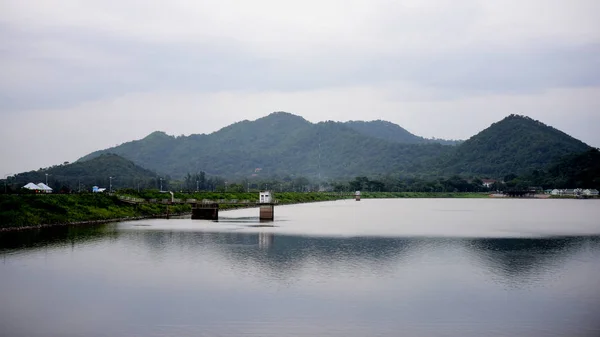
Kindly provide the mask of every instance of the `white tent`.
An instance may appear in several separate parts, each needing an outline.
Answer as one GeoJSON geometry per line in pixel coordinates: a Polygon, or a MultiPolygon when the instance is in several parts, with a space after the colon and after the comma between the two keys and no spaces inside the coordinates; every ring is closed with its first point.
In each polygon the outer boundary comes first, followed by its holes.
{"type": "Polygon", "coordinates": [[[41,188],[37,185],[33,183],[29,182],[31,183],[29,183],[22,187],[30,190],[41,190],[41,188]]]}
{"type": "Polygon", "coordinates": [[[38,186],[40,190],[44,191],[46,193],[52,193],[53,189],[43,183],[40,182],[40,183],[36,185],[38,186]]]}

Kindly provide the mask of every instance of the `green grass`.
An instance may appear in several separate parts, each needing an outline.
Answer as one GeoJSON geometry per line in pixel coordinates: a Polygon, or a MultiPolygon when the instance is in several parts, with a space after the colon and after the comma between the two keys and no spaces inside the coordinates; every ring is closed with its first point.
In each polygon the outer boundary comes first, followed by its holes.
{"type": "MultiPolygon", "coordinates": [[[[80,195],[0,195],[0,228],[33,226],[47,224],[58,224],[74,222],[97,220],[107,220],[121,218],[163,215],[166,211],[166,206],[157,204],[139,205],[131,205],[120,202],[116,197],[100,194],[84,194],[80,195]]],[[[174,205],[170,207],[170,213],[190,212],[190,205],[174,205]]]]}

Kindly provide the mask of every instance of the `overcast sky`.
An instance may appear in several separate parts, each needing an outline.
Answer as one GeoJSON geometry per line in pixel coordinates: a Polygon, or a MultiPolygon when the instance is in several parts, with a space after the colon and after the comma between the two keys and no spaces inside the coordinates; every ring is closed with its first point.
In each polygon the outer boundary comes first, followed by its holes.
{"type": "Polygon", "coordinates": [[[527,0],[439,0],[325,0],[283,1],[279,0],[157,1],[135,0],[0,0],[0,140],[1,176],[75,160],[90,152],[140,138],[158,129],[175,135],[212,132],[239,120],[260,118],[274,111],[288,111],[312,121],[388,119],[420,136],[464,140],[511,113],[525,114],[567,132],[593,146],[600,146],[600,0],[547,1],[527,0]]]}

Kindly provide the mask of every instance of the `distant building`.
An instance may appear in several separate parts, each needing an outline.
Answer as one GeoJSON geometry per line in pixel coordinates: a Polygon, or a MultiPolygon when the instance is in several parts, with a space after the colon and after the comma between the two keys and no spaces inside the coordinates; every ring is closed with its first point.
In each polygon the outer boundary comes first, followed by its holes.
{"type": "Polygon", "coordinates": [[[262,203],[271,203],[272,201],[271,195],[270,191],[261,191],[259,195],[259,202],[262,203]]]}
{"type": "Polygon", "coordinates": [[[42,192],[47,193],[52,193],[53,191],[53,189],[43,183],[39,182],[37,185],[42,192]]]}
{"type": "Polygon", "coordinates": [[[496,180],[488,179],[483,179],[482,182],[482,186],[487,187],[485,188],[490,188],[493,184],[497,182],[496,180]]]}
{"type": "Polygon", "coordinates": [[[580,195],[583,193],[583,189],[575,188],[577,189],[566,189],[562,190],[562,194],[565,195],[571,195],[575,196],[580,195]]]}
{"type": "Polygon", "coordinates": [[[39,186],[31,182],[22,187],[23,188],[30,190],[40,191],[42,189],[39,186]]]}
{"type": "Polygon", "coordinates": [[[590,196],[597,196],[599,195],[599,191],[595,189],[587,189],[583,191],[583,195],[590,196]]]}
{"type": "Polygon", "coordinates": [[[562,190],[556,189],[552,189],[554,190],[551,190],[550,194],[553,195],[560,195],[562,194],[562,190]]]}
{"type": "Polygon", "coordinates": [[[92,188],[92,192],[95,193],[102,193],[107,189],[105,188],[100,188],[97,186],[93,186],[92,188]]]}

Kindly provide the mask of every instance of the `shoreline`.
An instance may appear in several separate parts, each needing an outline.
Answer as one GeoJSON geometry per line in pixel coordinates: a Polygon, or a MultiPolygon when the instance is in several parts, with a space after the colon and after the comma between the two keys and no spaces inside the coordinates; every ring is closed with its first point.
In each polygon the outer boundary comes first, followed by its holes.
{"type": "MultiPolygon", "coordinates": [[[[172,217],[177,217],[191,215],[191,212],[186,212],[182,213],[177,213],[166,215],[167,214],[132,217],[105,219],[80,221],[60,223],[32,225],[16,227],[0,227],[0,233],[5,232],[23,231],[64,226],[94,225],[104,224],[116,222],[129,221],[135,221],[149,219],[158,219],[172,217]]],[[[278,204],[282,206],[300,204],[332,201],[345,200],[353,200],[351,199],[334,199],[330,200],[325,200],[303,201],[278,204]]],[[[218,210],[221,212],[231,211],[241,209],[257,208],[260,206],[245,206],[241,207],[231,207],[218,210]]]]}
{"type": "MultiPolygon", "coordinates": [[[[60,223],[46,224],[32,225],[28,226],[12,227],[4,227],[0,228],[0,232],[8,232],[24,230],[30,230],[46,228],[65,226],[93,225],[110,223],[115,222],[130,221],[134,221],[148,219],[155,219],[166,218],[166,215],[154,215],[152,216],[144,216],[132,217],[116,218],[108,219],[90,220],[80,221],[60,223]]],[[[186,211],[185,213],[169,214],[169,217],[173,217],[189,215],[192,213],[186,211]]]]}
{"type": "MultiPolygon", "coordinates": [[[[491,194],[478,194],[480,195],[466,193],[462,196],[455,193],[434,193],[435,195],[407,192],[401,192],[397,194],[393,192],[383,192],[380,194],[373,194],[366,192],[361,199],[497,199],[521,199],[544,200],[552,200],[565,199],[580,200],[574,197],[541,195],[534,197],[525,198],[521,197],[514,197],[498,196],[491,194]]],[[[102,219],[43,224],[23,226],[0,227],[0,233],[7,232],[30,230],[55,227],[66,226],[92,225],[126,221],[135,221],[147,219],[155,219],[184,216],[192,214],[189,212],[181,212],[183,213],[162,214],[104,219],[102,219]]],[[[335,199],[301,201],[278,203],[279,206],[324,202],[330,201],[351,200],[355,199],[352,197],[335,199]]],[[[223,212],[241,209],[258,208],[259,206],[230,207],[219,209],[223,212]]],[[[588,198],[592,200],[599,198],[588,198]]]]}

